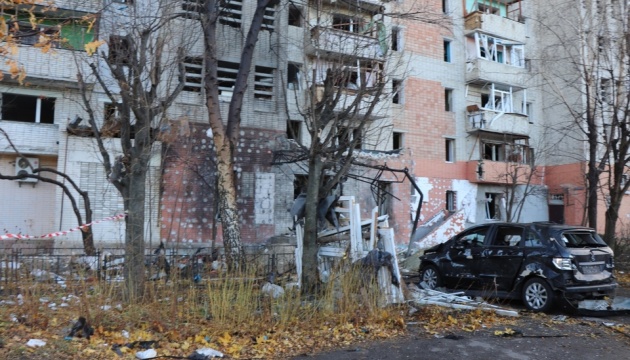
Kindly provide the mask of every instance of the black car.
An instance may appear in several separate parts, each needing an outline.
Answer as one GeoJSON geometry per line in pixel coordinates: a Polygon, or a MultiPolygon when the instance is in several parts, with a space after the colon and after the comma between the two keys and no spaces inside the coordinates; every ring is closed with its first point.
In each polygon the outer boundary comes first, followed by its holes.
{"type": "Polygon", "coordinates": [[[421,257],[420,272],[420,286],[431,289],[442,287],[467,290],[472,295],[522,299],[527,308],[534,311],[548,311],[556,300],[563,299],[574,305],[578,301],[586,299],[599,299],[613,295],[617,285],[613,272],[614,265],[613,252],[593,229],[581,227],[542,223],[519,224],[515,223],[490,223],[471,227],[443,243],[426,250],[421,257]]]}

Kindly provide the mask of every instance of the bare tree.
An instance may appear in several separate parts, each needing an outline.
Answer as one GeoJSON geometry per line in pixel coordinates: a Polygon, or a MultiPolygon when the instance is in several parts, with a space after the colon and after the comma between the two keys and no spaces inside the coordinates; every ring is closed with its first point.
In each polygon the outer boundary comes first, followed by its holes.
{"type": "Polygon", "coordinates": [[[394,60],[389,50],[391,32],[387,30],[387,21],[396,18],[435,24],[446,24],[444,14],[437,12],[425,3],[415,3],[413,8],[365,8],[339,4],[328,5],[320,4],[312,5],[307,20],[311,44],[306,44],[304,64],[309,71],[298,69],[300,77],[294,75],[286,80],[292,85],[286,95],[288,104],[292,104],[297,110],[287,108],[287,113],[297,112],[307,136],[298,136],[289,128],[291,140],[286,148],[275,152],[274,164],[289,164],[307,174],[305,193],[304,236],[302,285],[304,293],[313,294],[319,286],[318,257],[319,245],[317,241],[326,201],[340,195],[343,182],[348,178],[376,179],[382,166],[361,158],[362,150],[376,150],[387,154],[393,128],[387,105],[402,95],[400,85],[405,75],[406,64],[401,60],[394,60]],[[395,74],[397,81],[392,81],[395,74]]]}
{"type": "MultiPolygon", "coordinates": [[[[600,190],[606,200],[605,239],[610,245],[614,241],[621,202],[629,184],[625,179],[630,161],[630,128],[628,123],[630,119],[628,81],[628,51],[630,43],[628,32],[629,9],[626,3],[614,1],[591,1],[585,0],[575,4],[552,2],[539,8],[538,22],[540,29],[549,35],[545,43],[541,45],[539,64],[544,87],[548,91],[547,108],[558,111],[550,116],[554,120],[552,126],[556,132],[562,136],[561,143],[557,136],[553,141],[566,145],[559,150],[563,151],[571,146],[575,149],[585,149],[582,155],[574,152],[576,159],[587,162],[586,182],[587,186],[587,214],[589,226],[597,228],[598,211],[597,207],[600,190]],[[561,121],[564,116],[567,121],[561,121]]],[[[566,151],[565,156],[572,151],[566,151]]]]}
{"type": "Polygon", "coordinates": [[[156,0],[129,5],[126,13],[116,13],[116,9],[110,9],[111,13],[102,17],[110,22],[100,24],[102,32],[110,37],[98,41],[107,45],[108,50],[103,50],[89,64],[90,74],[78,74],[79,85],[89,124],[88,134],[94,138],[109,180],[122,196],[126,213],[125,246],[125,281],[128,301],[136,301],[143,294],[145,275],[144,265],[146,184],[150,160],[159,145],[160,135],[170,127],[167,111],[183,88],[184,71],[183,62],[184,47],[191,42],[191,35],[178,25],[180,4],[165,0],[156,0]],[[92,98],[96,91],[103,93],[112,105],[104,119],[92,98]],[[119,139],[119,144],[115,150],[105,140],[110,137],[119,139]],[[87,79],[95,81],[98,86],[91,93],[87,79]]]}

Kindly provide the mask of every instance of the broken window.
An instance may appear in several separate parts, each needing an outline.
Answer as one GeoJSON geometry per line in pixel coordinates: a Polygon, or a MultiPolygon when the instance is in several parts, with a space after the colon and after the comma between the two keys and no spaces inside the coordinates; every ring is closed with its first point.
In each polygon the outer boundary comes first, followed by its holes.
{"type": "Polygon", "coordinates": [[[288,63],[287,72],[287,88],[290,90],[300,90],[301,70],[301,65],[293,63],[288,63]]]}
{"type": "Polygon", "coordinates": [[[451,61],[451,41],[449,40],[445,40],[443,41],[444,49],[444,61],[450,63],[451,61]]]}
{"type": "Polygon", "coordinates": [[[306,194],[307,190],[308,180],[308,176],[306,175],[301,175],[298,174],[294,175],[294,182],[293,180],[294,188],[294,199],[295,199],[301,194],[306,194]]]}
{"type": "Polygon", "coordinates": [[[337,126],[336,142],[340,149],[345,149],[349,148],[354,143],[353,149],[361,149],[362,145],[362,139],[360,130],[356,128],[350,128],[342,126],[337,126]]]}
{"type": "Polygon", "coordinates": [[[513,112],[513,108],[512,95],[510,91],[506,91],[494,89],[490,92],[495,95],[487,94],[482,94],[481,96],[482,108],[489,110],[504,112],[513,112]]]}
{"type": "Polygon", "coordinates": [[[446,139],[445,142],[445,161],[448,162],[455,162],[455,140],[453,139],[446,139]]]}
{"type": "Polygon", "coordinates": [[[403,148],[404,144],[404,134],[401,132],[395,132],[395,130],[392,134],[392,140],[393,150],[398,150],[403,148]]]}
{"type": "Polygon", "coordinates": [[[514,226],[497,226],[496,234],[491,245],[494,246],[518,246],[521,241],[523,233],[523,228],[514,226]]]}
{"type": "Polygon", "coordinates": [[[379,215],[389,215],[391,207],[392,191],[392,183],[383,181],[378,181],[376,185],[377,185],[377,203],[378,211],[379,215]]]}
{"type": "Polygon", "coordinates": [[[60,32],[60,28],[57,26],[46,26],[38,24],[34,26],[28,22],[21,22],[16,21],[9,23],[9,31],[17,43],[24,45],[34,45],[40,43],[50,43],[52,47],[59,48],[60,44],[59,38],[60,32]]]}
{"type": "Polygon", "coordinates": [[[268,5],[265,9],[262,21],[262,25],[261,29],[266,30],[273,31],[275,27],[274,23],[275,21],[276,10],[275,9],[275,5],[268,5]]]}
{"type": "Polygon", "coordinates": [[[374,61],[357,60],[356,62],[348,63],[342,68],[338,68],[336,63],[319,62],[316,68],[316,83],[322,86],[328,73],[328,69],[333,69],[332,74],[335,86],[343,87],[349,90],[359,90],[364,82],[367,89],[377,86],[383,80],[383,63],[374,61]]]}
{"type": "Polygon", "coordinates": [[[111,103],[105,103],[104,106],[104,122],[107,123],[113,123],[117,122],[118,112],[117,106],[115,104],[111,103]]]}
{"type": "Polygon", "coordinates": [[[239,63],[236,63],[224,61],[218,61],[218,67],[217,72],[219,95],[224,100],[230,100],[233,94],[235,84],[239,68],[239,63]]]}
{"type": "Polygon", "coordinates": [[[42,96],[35,96],[6,93],[2,93],[2,105],[1,112],[2,120],[11,121],[37,123],[54,124],[55,98],[50,98],[42,96]]]}
{"type": "Polygon", "coordinates": [[[391,33],[392,41],[392,50],[395,51],[402,51],[402,40],[401,35],[402,37],[402,30],[399,28],[395,27],[393,28],[392,29],[392,35],[391,33]]]}
{"type": "Polygon", "coordinates": [[[481,3],[477,3],[477,10],[487,14],[500,15],[500,10],[498,7],[487,4],[481,3]]]}
{"type": "Polygon", "coordinates": [[[334,14],[333,17],[333,23],[332,27],[339,30],[356,33],[360,33],[363,23],[362,19],[357,17],[353,17],[345,15],[339,14],[334,14]]]}
{"type": "Polygon", "coordinates": [[[185,75],[184,86],[183,90],[186,91],[197,92],[201,92],[203,80],[203,57],[185,57],[184,61],[185,75]]]}
{"type": "Polygon", "coordinates": [[[456,193],[453,191],[450,190],[446,191],[446,198],[445,200],[446,210],[450,212],[454,212],[456,209],[456,193]]]}
{"type": "Polygon", "coordinates": [[[115,35],[110,36],[108,60],[110,64],[129,66],[131,62],[131,46],[129,38],[125,36],[115,35]]]}
{"type": "Polygon", "coordinates": [[[504,144],[500,143],[493,143],[487,142],[483,144],[483,157],[485,160],[498,161],[505,161],[505,148],[504,144]]]}
{"type": "Polygon", "coordinates": [[[477,49],[477,57],[487,60],[500,63],[518,67],[525,67],[524,45],[506,40],[490,36],[480,33],[474,33],[474,39],[477,49]]]}
{"type": "Polygon", "coordinates": [[[225,25],[237,28],[241,28],[242,12],[242,1],[238,0],[227,0],[224,2],[222,2],[222,7],[220,11],[219,19],[219,23],[225,25]]]}
{"type": "Polygon", "coordinates": [[[254,97],[257,99],[264,99],[269,100],[273,98],[273,89],[274,79],[273,75],[274,69],[272,68],[260,66],[256,66],[255,68],[254,97]]]}
{"type": "Polygon", "coordinates": [[[301,121],[289,120],[287,123],[287,139],[292,139],[298,141],[300,140],[301,130],[301,121]]]}
{"type": "Polygon", "coordinates": [[[191,14],[197,14],[203,12],[203,0],[182,0],[182,10],[186,13],[190,15],[191,14]]]}
{"type": "Polygon", "coordinates": [[[288,24],[289,26],[302,27],[302,10],[298,7],[292,4],[289,5],[288,18],[288,24]]]}
{"type": "Polygon", "coordinates": [[[445,111],[450,112],[454,111],[453,110],[453,90],[451,89],[445,89],[445,100],[445,111]]]}
{"type": "Polygon", "coordinates": [[[486,220],[501,220],[501,202],[503,198],[501,193],[485,193],[486,211],[486,220]]]}
{"type": "Polygon", "coordinates": [[[393,92],[392,103],[397,104],[402,104],[402,97],[403,93],[402,88],[402,81],[397,79],[393,79],[392,82],[392,90],[393,92]]]}

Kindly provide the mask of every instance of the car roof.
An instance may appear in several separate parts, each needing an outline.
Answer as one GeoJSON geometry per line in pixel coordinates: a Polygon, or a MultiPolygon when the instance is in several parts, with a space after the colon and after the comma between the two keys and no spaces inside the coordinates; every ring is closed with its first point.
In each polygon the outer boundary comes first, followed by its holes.
{"type": "Polygon", "coordinates": [[[561,224],[558,224],[550,222],[532,222],[528,223],[500,222],[491,222],[489,223],[479,224],[472,226],[467,229],[470,229],[485,226],[495,225],[504,226],[516,226],[535,227],[541,229],[553,230],[558,231],[571,230],[596,231],[592,228],[581,226],[561,224]]]}

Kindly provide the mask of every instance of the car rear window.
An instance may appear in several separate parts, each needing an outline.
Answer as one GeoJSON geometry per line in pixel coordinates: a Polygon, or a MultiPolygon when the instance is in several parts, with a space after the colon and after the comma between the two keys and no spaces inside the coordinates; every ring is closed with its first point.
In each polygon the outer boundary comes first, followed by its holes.
{"type": "Polygon", "coordinates": [[[598,247],[603,247],[607,246],[606,244],[597,233],[593,232],[585,231],[564,231],[561,236],[561,241],[566,247],[571,248],[598,247]]]}

